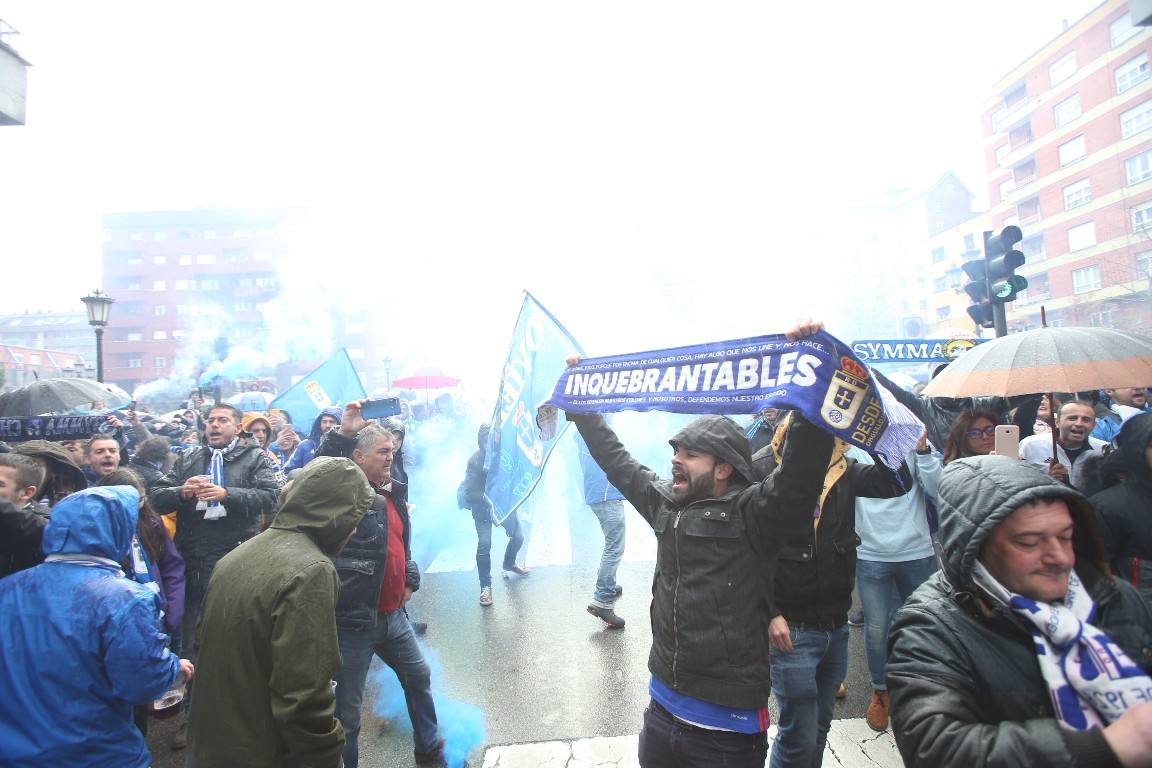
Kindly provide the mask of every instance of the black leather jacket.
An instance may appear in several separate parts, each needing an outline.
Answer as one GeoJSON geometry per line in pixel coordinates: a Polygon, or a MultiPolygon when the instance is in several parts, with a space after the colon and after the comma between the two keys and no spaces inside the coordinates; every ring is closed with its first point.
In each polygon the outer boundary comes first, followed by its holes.
{"type": "MultiPolygon", "coordinates": [[[[333,560],[339,574],[341,586],[336,607],[336,620],[338,628],[356,630],[374,626],[377,620],[379,601],[387,557],[388,521],[386,496],[390,496],[403,525],[402,535],[405,552],[405,583],[414,592],[420,588],[420,572],[411,555],[411,541],[410,519],[407,506],[407,486],[394,479],[391,483],[391,491],[378,492],[369,510],[360,521],[351,539],[333,560]]],[[[357,441],[343,436],[336,430],[331,430],[323,437],[316,455],[350,457],[357,441]]]]}
{"type": "Polygon", "coordinates": [[[214,562],[244,541],[259,533],[262,524],[268,525],[274,516],[283,482],[279,474],[258,446],[242,438],[234,448],[223,455],[223,486],[228,492],[223,504],[227,514],[218,520],[205,520],[203,511],[196,509],[196,499],[184,500],[180,498],[180,488],[189,477],[208,474],[212,451],[208,446],[197,447],[182,454],[169,472],[159,478],[148,497],[159,515],[177,511],[177,530],[174,543],[185,560],[200,559],[214,562]]]}
{"type": "MultiPolygon", "coordinates": [[[[791,427],[780,469],[760,483],[738,482],[719,498],[701,499],[680,508],[671,498],[671,485],[632,458],[600,416],[570,415],[594,458],[612,483],[654,529],[658,544],[651,613],[653,641],[648,664],[652,674],[674,690],[720,705],[750,709],[765,706],[769,697],[767,592],[773,577],[780,536],[800,533],[809,523],[832,447],[832,437],[800,419],[791,427]]],[[[690,434],[697,420],[675,438],[685,445],[709,443],[719,447],[704,452],[730,459],[723,453],[748,455],[747,438],[733,423],[729,434],[690,434]]],[[[751,477],[748,457],[740,471],[751,477]]]]}
{"type": "Polygon", "coordinates": [[[1055,719],[1052,698],[1037,661],[1034,640],[1017,618],[998,608],[972,584],[972,567],[990,531],[1019,506],[1038,499],[1062,499],[1073,513],[1075,568],[1097,607],[1092,624],[1107,634],[1140,668],[1152,673],[1152,609],[1130,585],[1107,576],[1091,507],[1079,493],[1010,457],[986,456],[953,461],[944,471],[937,497],[941,515],[939,537],[943,555],[942,570],[925,582],[896,614],[888,639],[887,679],[895,739],[906,766],[1118,766],[1101,730],[1075,731],[1062,728],[1055,719]]]}

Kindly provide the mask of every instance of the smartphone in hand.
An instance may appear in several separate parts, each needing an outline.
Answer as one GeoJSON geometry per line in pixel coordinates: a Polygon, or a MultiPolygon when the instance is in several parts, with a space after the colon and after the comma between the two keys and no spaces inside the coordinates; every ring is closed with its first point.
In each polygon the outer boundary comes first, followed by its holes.
{"type": "Polygon", "coordinates": [[[999,425],[995,427],[994,449],[997,456],[1007,456],[1015,458],[1019,458],[1019,427],[1014,424],[1010,425],[999,425]]]}
{"type": "Polygon", "coordinates": [[[375,419],[400,414],[399,398],[384,398],[382,399],[375,399],[364,402],[361,407],[361,414],[364,419],[375,419]]]}

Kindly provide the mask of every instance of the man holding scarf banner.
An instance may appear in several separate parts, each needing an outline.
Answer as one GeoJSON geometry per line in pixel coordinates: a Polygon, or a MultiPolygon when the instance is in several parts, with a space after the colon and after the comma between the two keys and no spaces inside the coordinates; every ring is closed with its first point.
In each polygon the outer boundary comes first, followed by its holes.
{"type": "MultiPolygon", "coordinates": [[[[525,292],[507,360],[503,369],[496,407],[492,418],[483,468],[486,474],[485,495],[491,506],[491,521],[503,525],[511,538],[515,535],[519,524],[515,512],[539,482],[544,466],[560,434],[542,438],[535,424],[535,407],[546,398],[557,377],[565,370],[565,359],[574,354],[582,354],[581,348],[558,321],[529,293],[525,292]]],[[[505,561],[505,577],[512,573],[526,574],[527,570],[505,561]]],[[[478,552],[478,564],[483,553],[478,552]]]]}
{"type": "Polygon", "coordinates": [[[897,470],[918,441],[924,424],[879,385],[847,345],[823,331],[794,341],[779,334],[701,345],[584,360],[564,372],[539,416],[542,433],[548,437],[555,432],[557,409],[572,413],[600,413],[627,410],[654,410],[695,414],[756,413],[766,407],[799,410],[809,421],[837,437],[879,457],[891,470],[897,470]]]}
{"type": "Polygon", "coordinates": [[[639,740],[639,763],[646,768],[715,765],[721,753],[726,765],[762,768],[767,754],[770,604],[781,540],[811,530],[834,445],[831,426],[842,424],[873,449],[884,439],[887,422],[864,369],[815,321],[795,326],[784,336],[582,362],[574,356],[549,405],[563,407],[606,476],[653,528],[658,545],[651,611],[653,641],[649,659],[651,701],[639,740]],[[769,404],[797,409],[780,449],[780,463],[766,479],[756,482],[744,431],[726,416],[705,415],[690,423],[672,438],[672,480],[663,480],[632,458],[596,410],[661,409],[689,412],[754,412],[769,404]]]}

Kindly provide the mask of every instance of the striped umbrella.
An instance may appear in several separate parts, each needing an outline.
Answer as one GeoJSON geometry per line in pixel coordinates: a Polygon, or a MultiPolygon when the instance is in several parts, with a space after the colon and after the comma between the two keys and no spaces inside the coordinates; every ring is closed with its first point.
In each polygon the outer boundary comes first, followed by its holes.
{"type": "Polygon", "coordinates": [[[1077,392],[1107,388],[1152,386],[1152,338],[1112,329],[1083,327],[1043,327],[1009,335],[983,343],[965,352],[950,364],[924,388],[923,395],[946,397],[1007,396],[1057,392],[1077,392]]]}

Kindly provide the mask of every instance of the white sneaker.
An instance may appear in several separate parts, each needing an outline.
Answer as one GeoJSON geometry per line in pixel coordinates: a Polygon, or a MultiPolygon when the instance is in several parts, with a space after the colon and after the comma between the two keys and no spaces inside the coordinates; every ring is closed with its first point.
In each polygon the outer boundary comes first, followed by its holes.
{"type": "Polygon", "coordinates": [[[479,603],[483,606],[491,606],[493,602],[492,597],[492,590],[490,586],[486,586],[481,588],[479,603]]]}

